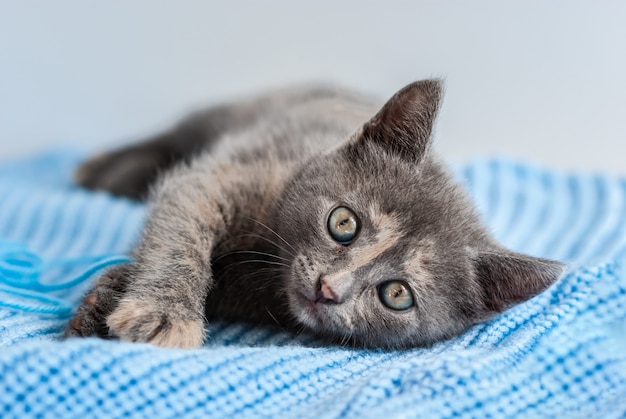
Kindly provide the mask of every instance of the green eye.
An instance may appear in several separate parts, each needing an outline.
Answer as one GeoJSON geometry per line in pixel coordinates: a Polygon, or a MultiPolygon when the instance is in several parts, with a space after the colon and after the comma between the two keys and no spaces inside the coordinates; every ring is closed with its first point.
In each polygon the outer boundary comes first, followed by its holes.
{"type": "Polygon", "coordinates": [[[378,290],[379,298],[385,306],[391,309],[400,311],[408,309],[414,305],[414,300],[411,292],[408,286],[404,281],[392,280],[379,285],[378,290]]]}
{"type": "Polygon", "coordinates": [[[338,207],[331,212],[328,221],[328,229],[330,234],[334,240],[343,245],[349,245],[358,232],[359,226],[359,222],[353,211],[346,207],[338,207]]]}

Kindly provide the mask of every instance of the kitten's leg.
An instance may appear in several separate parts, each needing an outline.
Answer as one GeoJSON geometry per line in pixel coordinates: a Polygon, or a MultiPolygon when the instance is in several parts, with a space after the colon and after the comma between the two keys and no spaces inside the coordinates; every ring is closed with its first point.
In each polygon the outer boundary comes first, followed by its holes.
{"type": "Polygon", "coordinates": [[[189,117],[173,129],[146,141],[93,157],[80,166],[76,173],[76,182],[80,185],[93,190],[105,190],[117,195],[138,199],[145,199],[151,186],[159,174],[171,168],[181,161],[187,160],[202,150],[209,150],[224,134],[240,130],[252,125],[274,113],[283,111],[311,101],[335,97],[343,93],[335,89],[302,87],[280,91],[260,96],[252,100],[212,107],[189,117]]]}
{"type": "Polygon", "coordinates": [[[180,161],[184,160],[201,150],[208,147],[212,138],[193,125],[182,125],[173,130],[146,141],[93,157],[82,164],[75,174],[76,183],[84,187],[94,190],[105,190],[117,195],[137,199],[145,199],[151,186],[159,174],[165,171],[180,161]]]}
{"type": "MultiPolygon", "coordinates": [[[[219,169],[205,169],[196,164],[194,168],[181,169],[176,175],[165,178],[155,194],[155,201],[142,238],[133,255],[135,260],[124,273],[126,284],[123,294],[105,321],[110,334],[126,341],[148,342],[159,346],[189,348],[200,347],[204,340],[204,306],[208,292],[214,286],[210,263],[212,251],[217,241],[224,237],[228,228],[232,225],[232,215],[238,213],[244,204],[233,195],[232,190],[240,197],[241,191],[246,188],[246,181],[233,180],[230,168],[225,166],[223,174],[219,169]],[[229,179],[237,184],[228,184],[229,179]]],[[[81,313],[90,310],[91,302],[86,298],[81,313]]]]}
{"type": "Polygon", "coordinates": [[[265,109],[252,103],[216,106],[188,117],[171,130],[150,139],[99,155],[88,160],[80,166],[75,175],[76,182],[80,185],[93,190],[105,190],[117,195],[138,199],[146,199],[150,186],[154,184],[159,174],[166,171],[182,161],[187,160],[204,150],[210,150],[224,133],[235,131],[255,122],[260,117],[264,115],[265,109]]]}

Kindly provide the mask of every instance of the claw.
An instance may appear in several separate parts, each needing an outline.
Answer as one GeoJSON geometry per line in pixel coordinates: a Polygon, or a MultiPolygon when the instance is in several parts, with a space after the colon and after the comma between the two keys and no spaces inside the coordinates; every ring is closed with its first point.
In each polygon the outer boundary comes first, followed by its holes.
{"type": "Polygon", "coordinates": [[[81,319],[79,316],[75,316],[71,321],[70,323],[72,328],[77,331],[80,332],[81,324],[81,319]]]}
{"type": "Polygon", "coordinates": [[[97,297],[95,293],[91,293],[86,296],[84,300],[86,303],[92,306],[95,306],[97,303],[97,297]]]}

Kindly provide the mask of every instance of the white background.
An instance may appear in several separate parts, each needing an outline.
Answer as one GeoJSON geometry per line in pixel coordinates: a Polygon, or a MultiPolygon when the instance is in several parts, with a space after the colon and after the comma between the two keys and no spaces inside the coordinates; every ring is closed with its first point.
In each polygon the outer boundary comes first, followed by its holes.
{"type": "Polygon", "coordinates": [[[227,98],[293,82],[322,80],[338,82],[385,97],[412,80],[432,76],[445,77],[447,92],[437,131],[437,146],[451,161],[493,154],[530,159],[553,167],[580,168],[626,173],[626,1],[409,1],[403,2],[341,1],[166,1],[0,0],[0,161],[52,148],[82,146],[96,149],[135,139],[167,126],[193,108],[227,98]]]}

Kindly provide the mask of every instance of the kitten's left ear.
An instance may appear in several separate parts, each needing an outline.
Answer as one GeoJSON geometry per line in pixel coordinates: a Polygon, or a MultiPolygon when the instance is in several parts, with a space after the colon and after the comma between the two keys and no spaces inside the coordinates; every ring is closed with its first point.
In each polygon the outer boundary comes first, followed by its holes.
{"type": "Polygon", "coordinates": [[[564,265],[555,261],[533,257],[504,250],[496,251],[480,252],[475,259],[474,263],[478,279],[483,290],[485,306],[491,312],[500,312],[512,305],[523,302],[540,293],[557,280],[564,271],[564,265]]]}
{"type": "Polygon", "coordinates": [[[390,151],[416,162],[420,160],[428,148],[434,123],[438,112],[442,94],[442,81],[435,79],[429,79],[412,83],[397,92],[370,121],[365,124],[361,134],[357,140],[357,144],[370,142],[377,144],[390,151]]]}

